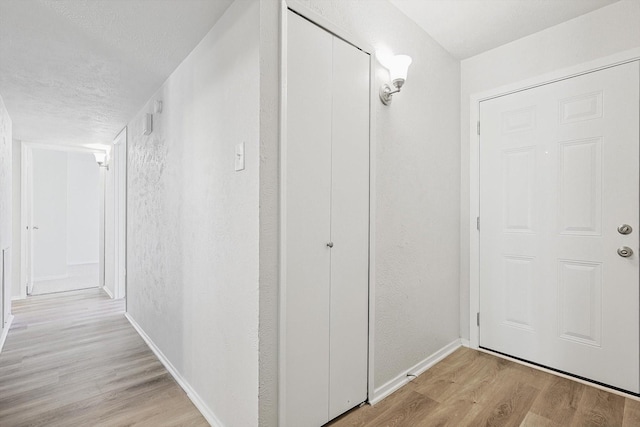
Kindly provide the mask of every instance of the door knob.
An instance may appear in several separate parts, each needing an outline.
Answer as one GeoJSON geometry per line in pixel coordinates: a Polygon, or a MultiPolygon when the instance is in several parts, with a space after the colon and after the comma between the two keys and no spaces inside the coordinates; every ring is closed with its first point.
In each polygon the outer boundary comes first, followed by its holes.
{"type": "Polygon", "coordinates": [[[328,242],[327,245],[330,249],[331,248],[333,247],[333,242],[328,242]]]}
{"type": "Polygon", "coordinates": [[[633,250],[630,248],[626,246],[625,246],[618,248],[617,252],[619,256],[624,257],[629,257],[633,255],[633,250]]]}
{"type": "Polygon", "coordinates": [[[623,225],[618,226],[617,230],[620,234],[627,235],[631,233],[632,232],[632,228],[630,225],[626,224],[621,224],[623,225]]]}

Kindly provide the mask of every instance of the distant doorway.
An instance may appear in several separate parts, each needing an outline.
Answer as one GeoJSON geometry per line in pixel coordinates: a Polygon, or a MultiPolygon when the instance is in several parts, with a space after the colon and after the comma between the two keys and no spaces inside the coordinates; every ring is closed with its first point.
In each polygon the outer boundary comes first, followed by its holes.
{"type": "Polygon", "coordinates": [[[99,168],[92,153],[54,150],[35,148],[31,150],[31,164],[30,177],[31,183],[30,212],[28,224],[31,257],[27,294],[37,295],[74,290],[99,287],[100,237],[100,227],[102,191],[99,168]]]}

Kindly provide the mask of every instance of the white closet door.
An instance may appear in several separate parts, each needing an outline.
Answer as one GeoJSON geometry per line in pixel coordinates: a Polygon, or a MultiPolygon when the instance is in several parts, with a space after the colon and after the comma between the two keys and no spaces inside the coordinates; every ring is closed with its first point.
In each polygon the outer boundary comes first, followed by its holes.
{"type": "Polygon", "coordinates": [[[340,39],[333,37],[333,99],[332,122],[332,179],[331,240],[334,245],[331,251],[330,383],[329,406],[329,418],[334,418],[365,400],[367,396],[368,290],[369,173],[369,58],[367,54],[340,39]]]}
{"type": "Polygon", "coordinates": [[[285,143],[282,148],[284,198],[282,204],[283,226],[283,333],[283,408],[280,425],[295,427],[318,427],[364,401],[367,395],[368,307],[369,161],[369,55],[294,13],[289,12],[287,22],[286,112],[285,143]]]}
{"type": "Polygon", "coordinates": [[[285,309],[285,392],[285,425],[294,427],[319,426],[328,422],[329,366],[330,258],[330,249],[327,245],[330,233],[331,161],[332,57],[332,35],[289,11],[287,38],[287,112],[286,145],[283,154],[286,205],[283,210],[286,224],[283,258],[286,284],[285,309]]]}

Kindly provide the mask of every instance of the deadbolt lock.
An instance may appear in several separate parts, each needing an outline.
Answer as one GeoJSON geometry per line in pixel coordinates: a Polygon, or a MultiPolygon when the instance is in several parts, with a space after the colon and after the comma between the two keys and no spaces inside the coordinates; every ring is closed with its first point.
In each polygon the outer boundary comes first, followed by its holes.
{"type": "Polygon", "coordinates": [[[630,225],[626,224],[621,224],[617,229],[620,234],[627,235],[631,233],[632,232],[632,228],[630,225]]]}

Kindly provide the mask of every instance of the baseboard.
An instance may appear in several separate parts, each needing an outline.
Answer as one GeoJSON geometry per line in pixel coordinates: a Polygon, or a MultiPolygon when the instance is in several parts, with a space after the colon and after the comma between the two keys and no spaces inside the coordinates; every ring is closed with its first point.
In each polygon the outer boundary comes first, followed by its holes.
{"type": "Polygon", "coordinates": [[[470,348],[470,341],[467,339],[461,338],[461,344],[463,347],[470,348]]]}
{"type": "Polygon", "coordinates": [[[114,296],[110,290],[106,286],[102,286],[103,291],[112,299],[115,299],[114,296]]]}
{"type": "Polygon", "coordinates": [[[2,350],[12,324],[14,317],[13,315],[9,315],[9,319],[6,326],[2,331],[1,335],[0,336],[0,354],[2,350]]]}
{"type": "Polygon", "coordinates": [[[207,421],[212,427],[223,427],[222,423],[208,407],[186,380],[180,374],[151,339],[137,323],[127,312],[125,316],[144,341],[157,357],[180,386],[186,393],[189,398],[207,421]]]}
{"type": "Polygon", "coordinates": [[[32,279],[34,283],[43,281],[56,280],[65,279],[69,277],[69,275],[67,274],[63,274],[61,275],[43,276],[36,278],[32,279]]]}
{"type": "Polygon", "coordinates": [[[18,295],[20,296],[15,296],[11,297],[11,301],[25,300],[26,298],[26,296],[22,297],[24,296],[18,295]]]}
{"type": "Polygon", "coordinates": [[[403,386],[410,382],[412,378],[407,376],[407,374],[418,376],[453,352],[461,346],[461,339],[457,339],[455,340],[418,363],[400,375],[374,390],[374,396],[368,400],[370,404],[374,405],[403,386]]]}

